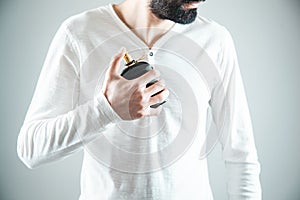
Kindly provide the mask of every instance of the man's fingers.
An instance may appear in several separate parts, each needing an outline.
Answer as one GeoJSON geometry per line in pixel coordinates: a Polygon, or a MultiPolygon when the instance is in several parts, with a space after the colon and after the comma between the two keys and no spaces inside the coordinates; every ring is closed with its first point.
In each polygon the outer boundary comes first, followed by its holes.
{"type": "Polygon", "coordinates": [[[155,116],[159,115],[162,110],[162,106],[160,106],[156,108],[152,108],[148,107],[147,113],[146,116],[155,116]]]}
{"type": "Polygon", "coordinates": [[[145,93],[150,96],[152,96],[156,94],[157,93],[158,93],[164,89],[165,89],[165,84],[164,80],[160,80],[156,82],[150,86],[145,89],[145,93]]]}
{"type": "MultiPolygon", "coordinates": [[[[169,95],[169,90],[165,88],[165,89],[158,94],[154,96],[150,97],[149,102],[149,106],[159,103],[160,103],[166,100],[169,95]]],[[[161,107],[160,105],[159,107],[161,107]]]]}
{"type": "Polygon", "coordinates": [[[152,80],[156,80],[159,79],[160,73],[158,70],[152,69],[154,70],[151,70],[141,76],[136,79],[137,82],[140,83],[141,88],[142,87],[146,87],[146,84],[152,81],[152,80]]]}
{"type": "Polygon", "coordinates": [[[119,75],[118,73],[120,65],[120,63],[126,51],[124,47],[115,55],[114,56],[111,61],[110,65],[108,69],[108,73],[111,75],[119,75]]]}

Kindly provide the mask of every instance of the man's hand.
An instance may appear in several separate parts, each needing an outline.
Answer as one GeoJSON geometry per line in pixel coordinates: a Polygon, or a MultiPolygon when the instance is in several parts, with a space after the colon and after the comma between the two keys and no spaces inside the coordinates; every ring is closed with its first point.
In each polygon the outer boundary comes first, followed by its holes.
{"type": "Polygon", "coordinates": [[[106,74],[102,90],[105,96],[112,107],[117,114],[124,120],[131,120],[141,118],[145,116],[153,116],[157,115],[161,112],[162,106],[155,108],[150,108],[150,106],[159,103],[163,102],[168,97],[169,93],[168,89],[164,86],[164,81],[159,79],[160,74],[158,70],[152,70],[137,78],[132,80],[128,80],[124,78],[120,75],[118,73],[120,67],[120,63],[125,53],[123,48],[119,53],[114,56],[106,73],[106,74]],[[146,84],[155,79],[159,81],[146,88],[146,84]],[[161,92],[155,96],[151,96],[159,92],[161,92]]]}

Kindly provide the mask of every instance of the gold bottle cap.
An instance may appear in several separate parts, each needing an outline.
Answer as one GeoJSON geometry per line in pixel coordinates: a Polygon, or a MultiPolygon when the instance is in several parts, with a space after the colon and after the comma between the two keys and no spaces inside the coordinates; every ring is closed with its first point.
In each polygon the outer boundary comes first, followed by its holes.
{"type": "Polygon", "coordinates": [[[136,61],[132,59],[130,55],[126,52],[124,56],[123,57],[124,61],[125,61],[127,66],[131,66],[136,63],[136,61]]]}
{"type": "Polygon", "coordinates": [[[126,63],[127,64],[131,62],[132,60],[131,56],[127,53],[126,52],[123,58],[126,63]]]}

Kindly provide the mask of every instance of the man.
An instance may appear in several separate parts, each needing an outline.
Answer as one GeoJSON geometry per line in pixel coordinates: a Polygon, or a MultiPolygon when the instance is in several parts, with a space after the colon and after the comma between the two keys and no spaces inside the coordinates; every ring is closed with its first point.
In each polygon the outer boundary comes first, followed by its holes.
{"type": "Polygon", "coordinates": [[[84,157],[82,171],[81,200],[105,199],[165,199],[180,200],[213,199],[209,182],[206,156],[218,139],[222,143],[223,155],[228,171],[228,191],[229,199],[261,199],[261,191],[259,177],[260,169],[253,137],[250,118],[234,47],[230,34],[223,26],[197,15],[197,8],[201,2],[184,0],[127,0],[120,4],[105,6],[82,13],[66,20],[59,29],[51,45],[32,101],[18,139],[18,156],[30,168],[64,157],[84,147],[84,157]],[[142,76],[132,80],[127,80],[120,76],[122,59],[125,53],[125,49],[117,50],[124,46],[135,57],[143,56],[155,68],[142,76]],[[211,110],[218,136],[210,140],[210,136],[205,137],[208,108],[211,110]],[[166,103],[156,108],[149,107],[164,100],[166,103]],[[158,80],[153,85],[145,87],[151,80],[158,80]]]}

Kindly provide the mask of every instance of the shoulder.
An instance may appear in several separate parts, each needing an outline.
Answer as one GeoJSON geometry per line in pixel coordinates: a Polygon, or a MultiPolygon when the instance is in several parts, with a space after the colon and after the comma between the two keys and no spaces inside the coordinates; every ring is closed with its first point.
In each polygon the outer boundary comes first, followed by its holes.
{"type": "Polygon", "coordinates": [[[193,39],[198,40],[204,41],[207,43],[213,44],[219,46],[223,46],[224,44],[232,39],[230,31],[223,25],[209,18],[198,15],[196,19],[190,26],[187,30],[186,28],[186,34],[193,38],[193,39]]]}
{"type": "Polygon", "coordinates": [[[64,20],[62,24],[62,27],[69,30],[72,34],[78,34],[83,33],[88,31],[92,31],[97,28],[106,26],[106,24],[110,24],[112,19],[110,14],[110,10],[109,5],[105,5],[107,6],[103,6],[87,10],[80,13],[74,15],[64,20]]]}
{"type": "Polygon", "coordinates": [[[207,27],[210,32],[215,34],[219,37],[228,37],[230,34],[229,30],[224,25],[209,18],[201,16],[198,16],[196,21],[203,26],[207,27]]]}
{"type": "Polygon", "coordinates": [[[224,49],[229,50],[233,52],[234,50],[234,42],[231,34],[228,28],[227,28],[223,25],[211,19],[201,16],[198,15],[196,19],[192,24],[188,25],[184,32],[185,32],[184,35],[188,37],[205,51],[213,60],[217,60],[220,56],[223,53],[224,49]]]}
{"type": "MultiPolygon", "coordinates": [[[[233,40],[230,31],[223,25],[215,21],[208,18],[202,16],[198,16],[192,24],[188,25],[185,31],[184,35],[188,37],[190,41],[194,42],[195,47],[198,47],[199,50],[204,51],[207,56],[217,69],[218,73],[223,73],[225,67],[221,64],[226,60],[231,59],[236,57],[236,55],[233,40]]],[[[228,69],[232,66],[227,66],[228,69]]]]}

